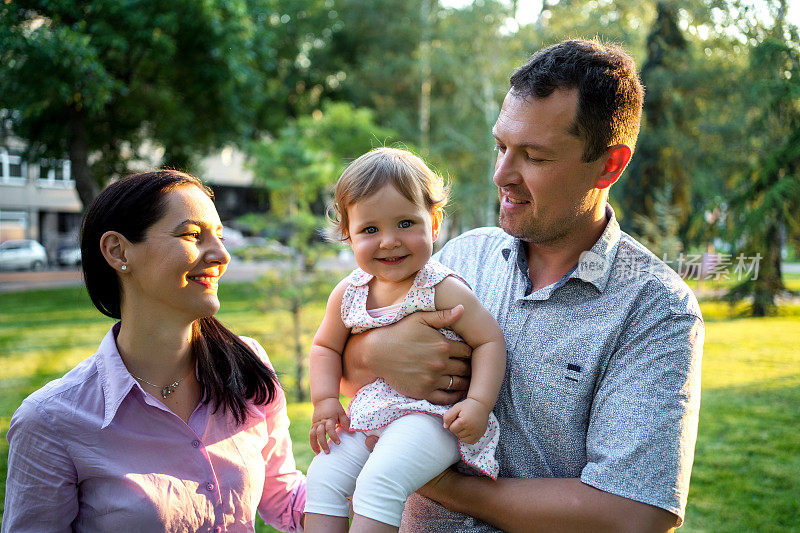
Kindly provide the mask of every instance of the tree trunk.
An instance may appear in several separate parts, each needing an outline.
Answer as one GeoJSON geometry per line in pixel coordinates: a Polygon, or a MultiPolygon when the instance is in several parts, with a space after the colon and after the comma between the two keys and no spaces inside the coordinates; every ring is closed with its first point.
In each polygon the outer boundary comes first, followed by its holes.
{"type": "Polygon", "coordinates": [[[423,25],[422,37],[419,49],[421,82],[420,89],[419,119],[420,143],[420,147],[424,155],[428,155],[430,148],[430,98],[431,88],[430,41],[430,0],[424,0],[421,4],[421,13],[420,18],[423,25]]]}
{"type": "Polygon", "coordinates": [[[71,171],[71,175],[75,182],[78,195],[82,204],[85,209],[97,195],[100,189],[91,171],[88,161],[88,147],[86,139],[86,131],[85,114],[79,110],[71,108],[69,113],[70,129],[69,152],[71,171]]]}
{"type": "Polygon", "coordinates": [[[781,249],[781,241],[778,223],[774,223],[767,229],[764,243],[765,247],[765,253],[758,277],[753,283],[753,294],[752,315],[760,317],[767,316],[774,312],[776,305],[776,298],[785,288],[782,280],[781,249]]]}
{"type": "Polygon", "coordinates": [[[306,393],[303,384],[303,380],[305,373],[305,353],[302,346],[301,337],[301,310],[299,302],[296,299],[292,304],[292,308],[293,328],[295,344],[295,367],[296,389],[296,399],[300,402],[306,401],[306,393]]]}

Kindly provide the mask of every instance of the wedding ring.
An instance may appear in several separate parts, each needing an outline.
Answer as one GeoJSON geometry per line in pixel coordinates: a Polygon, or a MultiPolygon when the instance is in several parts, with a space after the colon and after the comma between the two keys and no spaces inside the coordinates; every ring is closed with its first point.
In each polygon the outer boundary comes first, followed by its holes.
{"type": "Polygon", "coordinates": [[[451,374],[450,376],[450,380],[448,385],[446,389],[448,391],[450,390],[453,384],[454,378],[451,374]]]}

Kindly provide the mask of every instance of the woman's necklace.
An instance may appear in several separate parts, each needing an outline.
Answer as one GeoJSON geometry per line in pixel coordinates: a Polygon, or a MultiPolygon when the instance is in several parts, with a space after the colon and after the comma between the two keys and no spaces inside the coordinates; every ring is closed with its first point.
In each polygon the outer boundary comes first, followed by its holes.
{"type": "Polygon", "coordinates": [[[141,382],[161,390],[161,394],[163,399],[167,399],[168,395],[172,394],[177,388],[181,382],[189,376],[191,372],[182,378],[170,384],[166,385],[162,387],[141,378],[135,375],[129,371],[132,377],[141,382]]]}

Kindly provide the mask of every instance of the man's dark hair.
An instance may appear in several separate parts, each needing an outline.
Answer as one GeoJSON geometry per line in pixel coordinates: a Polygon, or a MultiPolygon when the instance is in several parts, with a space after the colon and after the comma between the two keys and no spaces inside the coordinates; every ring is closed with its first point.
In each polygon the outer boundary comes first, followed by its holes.
{"type": "Polygon", "coordinates": [[[597,40],[567,40],[537,52],[510,77],[511,90],[518,96],[544,98],[557,89],[578,89],[578,105],[571,132],[584,140],[583,161],[596,161],[610,145],[626,144],[633,150],[638,135],[644,94],[644,88],[638,77],[633,59],[621,47],[611,44],[605,44],[597,40]]]}

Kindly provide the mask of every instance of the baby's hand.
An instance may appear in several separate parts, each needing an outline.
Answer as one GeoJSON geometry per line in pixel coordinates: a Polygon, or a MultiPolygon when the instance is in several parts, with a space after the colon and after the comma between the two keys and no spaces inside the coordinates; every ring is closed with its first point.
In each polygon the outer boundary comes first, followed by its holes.
{"type": "Polygon", "coordinates": [[[485,432],[488,424],[489,415],[491,411],[487,406],[477,400],[468,397],[452,406],[443,416],[444,423],[444,427],[448,429],[461,440],[469,444],[473,444],[478,441],[485,432]]]}
{"type": "Polygon", "coordinates": [[[326,454],[330,452],[327,439],[330,438],[337,446],[340,442],[336,429],[337,425],[349,431],[349,419],[337,398],[326,398],[317,402],[314,406],[314,411],[312,417],[312,426],[309,434],[311,447],[317,455],[322,449],[326,454]]]}

